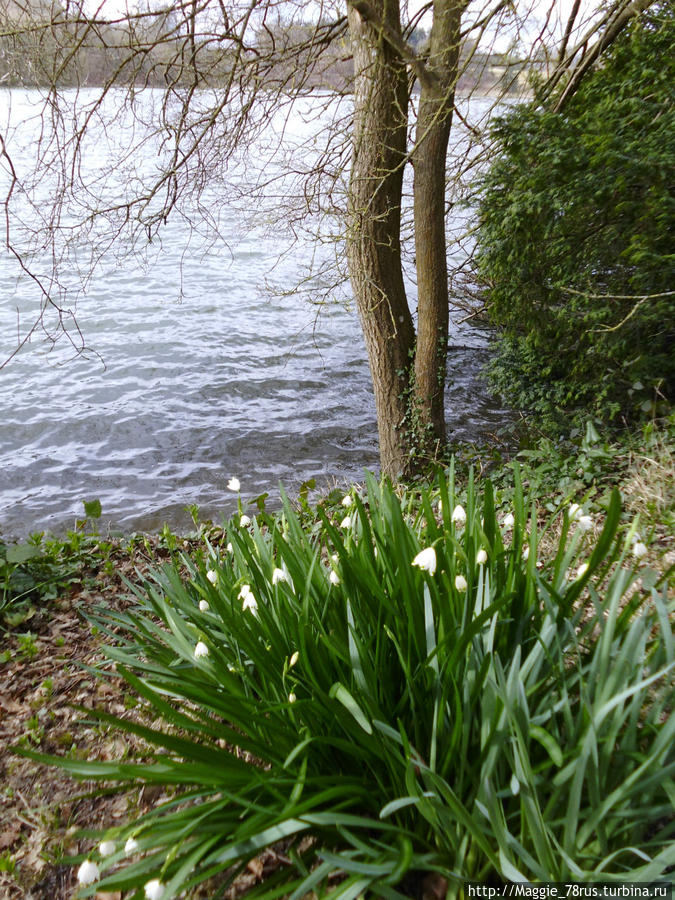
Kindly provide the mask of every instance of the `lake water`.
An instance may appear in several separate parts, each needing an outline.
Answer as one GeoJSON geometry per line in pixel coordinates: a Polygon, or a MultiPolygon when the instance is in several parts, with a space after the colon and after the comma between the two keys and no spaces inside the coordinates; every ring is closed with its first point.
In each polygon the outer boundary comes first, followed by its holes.
{"type": "MultiPolygon", "coordinates": [[[[291,287],[300,277],[312,247],[302,239],[283,257],[288,235],[232,215],[221,223],[221,241],[199,240],[180,216],[166,224],[160,246],[151,247],[146,261],[107,254],[77,302],[77,322],[91,351],[74,357],[66,341],[51,349],[39,331],[0,372],[0,534],[18,538],[36,530],[64,530],[82,514],[82,500],[101,499],[104,522],[125,531],[158,529],[165,520],[178,529],[190,522],[185,505],[198,504],[202,515],[217,518],[234,510],[237,500],[225,487],[232,474],[240,478],[244,499],[267,491],[277,497],[279,480],[291,491],[311,476],[321,485],[360,479],[364,468],[378,470],[377,432],[369,373],[357,317],[347,301],[315,307],[301,295],[270,295],[260,289],[266,278],[291,287]]],[[[489,396],[478,374],[488,355],[488,333],[466,322],[454,325],[450,339],[447,411],[449,429],[457,438],[473,440],[498,429],[508,415],[498,400],[489,396]]],[[[0,258],[0,353],[3,359],[12,352],[36,308],[35,289],[6,252],[0,258]]],[[[0,91],[0,122],[10,118],[17,128],[13,140],[30,144],[29,112],[37,98],[28,92],[0,91]]],[[[40,185],[48,203],[49,180],[40,185]]]]}

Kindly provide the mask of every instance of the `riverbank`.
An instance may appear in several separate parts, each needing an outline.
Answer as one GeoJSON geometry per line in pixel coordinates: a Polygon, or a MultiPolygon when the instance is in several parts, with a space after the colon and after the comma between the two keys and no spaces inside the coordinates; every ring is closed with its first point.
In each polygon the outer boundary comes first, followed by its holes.
{"type": "MultiPolygon", "coordinates": [[[[0,663],[0,675],[3,680],[0,765],[3,786],[0,814],[0,890],[8,900],[28,896],[38,900],[70,897],[76,886],[76,869],[63,859],[90,851],[93,833],[121,827],[129,819],[150,811],[168,795],[165,787],[149,785],[119,795],[91,782],[76,784],[59,768],[40,766],[11,752],[13,747],[87,760],[147,759],[150,754],[147,743],[138,735],[123,733],[72,708],[100,709],[127,720],[150,724],[147,707],[126,683],[98,676],[96,671],[110,669],[101,648],[115,638],[114,615],[124,616],[135,603],[131,585],[140,585],[149,570],[167,563],[208,567],[210,559],[227,555],[228,534],[220,526],[196,521],[192,532],[179,536],[166,529],[160,534],[111,539],[96,533],[91,518],[60,542],[44,538],[28,546],[5,549],[3,614],[8,631],[0,663]],[[109,636],[88,618],[97,607],[107,608],[113,617],[109,636]],[[34,583],[27,596],[9,597],[10,587],[27,589],[31,578],[34,583]]],[[[619,489],[623,502],[619,531],[631,535],[633,558],[639,559],[643,585],[669,584],[672,597],[675,556],[675,464],[673,421],[664,421],[618,443],[605,442],[591,426],[575,448],[544,441],[520,454],[518,461],[524,492],[524,509],[533,504],[540,529],[550,522],[537,544],[537,563],[545,572],[555,559],[564,518],[551,525],[551,516],[576,504],[589,523],[589,541],[599,539],[614,487],[619,489]]],[[[467,506],[468,465],[490,472],[500,519],[517,505],[512,462],[496,461],[466,449],[456,462],[455,487],[458,499],[467,506]]],[[[322,527],[322,513],[329,521],[341,521],[351,512],[343,503],[343,491],[335,490],[314,506],[301,496],[295,507],[307,535],[322,527]]],[[[232,897],[278,871],[285,863],[280,855],[267,851],[249,861],[240,880],[229,890],[232,897]]],[[[412,523],[429,514],[415,487],[404,493],[402,503],[412,523]]],[[[279,518],[242,505],[240,513],[253,518],[256,513],[263,528],[269,530],[279,518]]],[[[209,896],[195,888],[190,897],[209,896]]],[[[105,896],[122,897],[122,891],[105,896]]]]}

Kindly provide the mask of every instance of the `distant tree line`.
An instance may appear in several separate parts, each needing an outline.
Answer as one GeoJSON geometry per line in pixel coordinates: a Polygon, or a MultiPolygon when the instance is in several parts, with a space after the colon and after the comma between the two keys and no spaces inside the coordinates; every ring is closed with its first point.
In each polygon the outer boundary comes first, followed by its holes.
{"type": "MultiPolygon", "coordinates": [[[[35,3],[30,0],[0,0],[0,82],[5,86],[30,86],[67,87],[85,85],[99,86],[113,82],[126,85],[159,87],[191,81],[195,68],[185,65],[184,19],[169,9],[115,18],[90,18],[83,13],[81,3],[74,7],[56,0],[35,3]]],[[[220,83],[230,70],[229,53],[221,47],[216,33],[208,39],[200,38],[198,77],[203,86],[220,83]]]]}
{"type": "MultiPolygon", "coordinates": [[[[0,0],[0,86],[52,87],[99,86],[113,82],[142,87],[160,87],[191,83],[195,72],[201,87],[216,87],[226,82],[235,58],[231,47],[224,47],[216,32],[205,40],[203,34],[196,54],[199,63],[186,68],[184,19],[169,8],[163,13],[156,10],[107,21],[84,15],[80,4],[77,8],[59,0],[32,2],[28,0],[0,0]]],[[[256,29],[254,39],[245,51],[249,56],[273,57],[279,62],[264,73],[267,87],[288,83],[289,73],[299,73],[306,89],[352,90],[354,68],[346,16],[336,21],[298,23],[278,21],[273,26],[266,22],[256,29]],[[317,43],[325,43],[324,51],[317,53],[317,43]]],[[[465,41],[461,49],[457,88],[459,93],[523,93],[533,62],[479,49],[475,41],[465,41]]],[[[410,34],[410,45],[423,55],[428,37],[426,29],[416,26],[410,34]]]]}

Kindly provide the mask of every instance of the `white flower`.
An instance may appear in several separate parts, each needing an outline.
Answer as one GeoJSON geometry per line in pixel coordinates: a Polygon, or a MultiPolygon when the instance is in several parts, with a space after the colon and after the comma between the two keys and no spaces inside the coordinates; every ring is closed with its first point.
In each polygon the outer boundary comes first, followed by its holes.
{"type": "Polygon", "coordinates": [[[589,565],[586,561],[577,567],[576,574],[576,579],[581,579],[588,570],[589,565]]]}
{"type": "Polygon", "coordinates": [[[244,527],[250,525],[251,521],[250,517],[244,514],[240,518],[239,523],[241,527],[244,527]]]}
{"type": "Polygon", "coordinates": [[[198,641],[194,649],[194,657],[199,658],[208,656],[209,652],[208,646],[202,641],[198,641]]]}
{"type": "Polygon", "coordinates": [[[465,523],[467,518],[466,513],[462,505],[458,504],[454,508],[451,519],[455,524],[461,525],[465,523]]]}
{"type": "Polygon", "coordinates": [[[529,557],[530,552],[530,548],[528,544],[523,547],[522,554],[522,560],[527,561],[529,557]]]}
{"type": "Polygon", "coordinates": [[[342,521],[340,524],[340,527],[346,529],[350,528],[352,524],[352,521],[350,516],[346,516],[342,521]]]}
{"type": "Polygon", "coordinates": [[[245,597],[243,601],[242,608],[243,611],[250,610],[254,615],[257,613],[258,605],[256,599],[252,593],[248,593],[245,597]]]}
{"type": "Polygon", "coordinates": [[[218,573],[214,570],[207,570],[206,576],[210,583],[214,585],[216,584],[218,579],[218,573]]]}
{"type": "Polygon", "coordinates": [[[459,592],[463,592],[467,590],[468,586],[466,579],[460,574],[455,577],[455,587],[459,592]]]}
{"type": "Polygon", "coordinates": [[[334,585],[339,585],[340,583],[340,579],[337,573],[333,570],[332,569],[329,576],[330,582],[334,585]]]}
{"type": "Polygon", "coordinates": [[[296,702],[297,698],[295,693],[291,692],[288,696],[288,702],[292,704],[296,702]]]}
{"type": "Polygon", "coordinates": [[[339,555],[336,553],[335,553],[331,555],[331,561],[336,564],[339,562],[339,555]]]}
{"type": "Polygon", "coordinates": [[[484,565],[487,561],[488,557],[485,549],[480,549],[476,556],[476,563],[479,565],[484,565]]]}
{"type": "Polygon", "coordinates": [[[585,532],[589,530],[593,527],[593,521],[591,516],[587,515],[580,515],[577,520],[577,526],[580,531],[585,532]]]}
{"type": "Polygon", "coordinates": [[[344,507],[349,507],[353,505],[353,499],[351,495],[347,494],[342,498],[341,505],[344,507]]]}
{"type": "Polygon", "coordinates": [[[515,523],[515,519],[513,513],[508,513],[505,517],[502,523],[503,527],[508,529],[513,527],[515,523]]]}
{"type": "Polygon", "coordinates": [[[290,658],[289,663],[289,668],[295,666],[298,661],[299,657],[299,652],[296,650],[292,655],[290,658]]]}
{"type": "Polygon", "coordinates": [[[98,866],[93,860],[85,860],[80,866],[77,873],[77,878],[80,885],[88,885],[93,883],[100,878],[100,871],[98,866]]]}
{"type": "Polygon", "coordinates": [[[583,509],[578,503],[574,503],[570,505],[568,512],[568,517],[570,522],[578,521],[583,514],[583,509]]]}
{"type": "Polygon", "coordinates": [[[164,893],[164,886],[158,879],[154,879],[148,882],[147,882],[144,889],[147,900],[161,900],[164,893]]]}
{"type": "Polygon", "coordinates": [[[228,490],[235,492],[239,492],[241,487],[239,479],[233,476],[227,483],[228,490]]]}
{"type": "Polygon", "coordinates": [[[228,542],[227,546],[226,547],[227,552],[232,553],[233,551],[233,546],[231,542],[228,542]]]}
{"type": "Polygon", "coordinates": [[[429,547],[419,552],[412,561],[412,565],[416,566],[427,572],[431,575],[435,573],[437,564],[436,553],[434,547],[429,547]]]}
{"type": "Polygon", "coordinates": [[[281,582],[288,582],[288,575],[283,569],[275,567],[272,574],[272,584],[275,585],[281,582]]]}
{"type": "Polygon", "coordinates": [[[443,506],[442,501],[443,500],[439,498],[437,502],[437,505],[438,513],[442,515],[443,506]]]}
{"type": "Polygon", "coordinates": [[[641,559],[647,554],[648,550],[647,546],[641,541],[636,541],[633,546],[632,551],[633,556],[637,559],[641,559]]]}
{"type": "Polygon", "coordinates": [[[238,595],[238,599],[246,599],[247,595],[252,595],[252,591],[249,584],[243,584],[240,590],[238,595]]]}
{"type": "Polygon", "coordinates": [[[199,610],[202,612],[207,612],[210,608],[209,602],[203,599],[199,601],[199,610]]]}
{"type": "Polygon", "coordinates": [[[127,839],[124,847],[124,851],[126,855],[130,855],[136,852],[139,848],[138,842],[135,838],[131,837],[127,839]]]}
{"type": "Polygon", "coordinates": [[[98,849],[101,856],[106,857],[111,855],[115,852],[116,848],[115,842],[111,840],[105,840],[100,843],[98,849]]]}

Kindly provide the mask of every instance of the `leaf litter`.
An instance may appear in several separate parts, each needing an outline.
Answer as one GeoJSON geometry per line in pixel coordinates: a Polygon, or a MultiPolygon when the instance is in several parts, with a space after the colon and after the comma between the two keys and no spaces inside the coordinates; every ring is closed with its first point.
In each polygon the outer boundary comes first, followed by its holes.
{"type": "MultiPolygon", "coordinates": [[[[126,758],[141,761],[151,754],[142,739],[87,720],[81,706],[147,722],[147,711],[122,680],[98,678],[95,671],[111,666],[102,650],[104,638],[85,617],[87,613],[102,605],[121,611],[135,603],[128,583],[139,583],[142,573],[168,556],[158,537],[144,539],[149,554],[119,546],[113,556],[114,566],[82,572],[81,580],[30,618],[30,633],[5,632],[0,657],[0,900],[69,900],[77,895],[77,864],[71,859],[88,853],[100,839],[100,832],[135,818],[169,797],[161,786],[139,786],[123,792],[102,789],[98,782],[75,780],[58,766],[44,766],[13,752],[13,747],[24,746],[42,753],[104,761],[126,758]]],[[[237,900],[251,887],[288,863],[282,846],[264,849],[226,890],[227,900],[237,900]]],[[[215,885],[206,883],[190,895],[195,900],[212,896],[215,885]]],[[[98,899],[122,900],[122,893],[95,894],[98,899]]]]}

